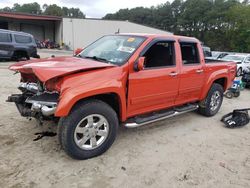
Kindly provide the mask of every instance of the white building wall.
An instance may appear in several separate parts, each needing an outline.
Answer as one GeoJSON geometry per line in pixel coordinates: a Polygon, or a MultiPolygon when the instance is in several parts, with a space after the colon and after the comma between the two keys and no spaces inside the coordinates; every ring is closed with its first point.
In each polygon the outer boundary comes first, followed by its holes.
{"type": "Polygon", "coordinates": [[[163,34],[173,34],[168,32],[161,30],[145,26],[125,21],[100,20],[96,19],[77,19],[63,18],[63,29],[62,33],[63,37],[62,40],[64,44],[68,46],[72,49],[81,48],[86,46],[94,41],[104,35],[117,33],[118,29],[121,33],[140,33],[163,34]],[[71,34],[74,33],[73,35],[71,34]]]}
{"type": "Polygon", "coordinates": [[[55,24],[55,39],[56,43],[58,43],[61,47],[63,40],[62,42],[63,38],[62,40],[62,35],[63,27],[62,29],[63,24],[62,21],[56,21],[55,24]]]}

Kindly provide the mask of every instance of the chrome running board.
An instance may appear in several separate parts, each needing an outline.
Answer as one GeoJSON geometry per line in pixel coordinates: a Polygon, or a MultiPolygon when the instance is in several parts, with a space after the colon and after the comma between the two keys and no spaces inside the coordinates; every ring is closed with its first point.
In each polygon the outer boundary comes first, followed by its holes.
{"type": "Polygon", "coordinates": [[[193,111],[199,108],[200,107],[196,104],[192,104],[187,106],[175,108],[171,110],[168,110],[164,112],[158,113],[156,113],[152,115],[147,116],[143,118],[139,117],[141,118],[134,117],[136,118],[132,118],[125,122],[123,125],[128,128],[134,128],[142,126],[148,124],[163,120],[167,119],[168,118],[183,114],[189,112],[193,111]]]}

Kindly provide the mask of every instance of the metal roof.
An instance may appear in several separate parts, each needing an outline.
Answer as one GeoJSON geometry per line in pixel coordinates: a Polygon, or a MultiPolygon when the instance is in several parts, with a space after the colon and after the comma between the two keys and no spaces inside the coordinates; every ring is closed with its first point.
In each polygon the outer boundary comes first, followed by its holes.
{"type": "Polygon", "coordinates": [[[31,14],[22,13],[10,12],[0,12],[0,17],[16,19],[23,20],[43,20],[58,21],[62,20],[62,17],[54,16],[41,15],[31,14]]]}

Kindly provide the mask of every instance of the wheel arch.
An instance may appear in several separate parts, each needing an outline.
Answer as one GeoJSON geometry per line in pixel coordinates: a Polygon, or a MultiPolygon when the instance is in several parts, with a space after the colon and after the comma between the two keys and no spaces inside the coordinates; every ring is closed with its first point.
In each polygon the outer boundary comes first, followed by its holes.
{"type": "Polygon", "coordinates": [[[17,55],[19,53],[24,55],[25,57],[25,55],[28,56],[29,55],[27,50],[23,49],[18,49],[14,50],[13,56],[17,55]]]}
{"type": "Polygon", "coordinates": [[[216,83],[222,86],[224,91],[224,92],[228,89],[229,85],[228,78],[225,76],[220,76],[222,77],[218,77],[213,80],[211,80],[207,83],[205,84],[207,85],[206,88],[207,89],[204,89],[201,96],[201,100],[204,100],[206,97],[213,84],[216,83]]]}
{"type": "Polygon", "coordinates": [[[109,92],[111,93],[103,93],[85,97],[81,98],[80,98],[74,102],[73,103],[73,104],[65,106],[60,106],[59,104],[59,108],[57,110],[55,115],[59,117],[63,117],[68,115],[71,111],[74,108],[78,105],[85,101],[93,99],[102,101],[106,103],[117,113],[119,121],[124,121],[126,118],[126,113],[125,115],[126,110],[124,108],[127,106],[123,103],[125,102],[122,100],[120,95],[114,92],[109,92]]]}
{"type": "Polygon", "coordinates": [[[224,91],[228,90],[227,89],[227,84],[228,86],[227,82],[228,82],[226,77],[223,77],[219,78],[215,80],[214,80],[212,84],[215,83],[216,83],[222,86],[224,91]]]}
{"type": "Polygon", "coordinates": [[[93,99],[102,101],[106,103],[117,113],[118,117],[121,117],[121,112],[119,98],[118,94],[114,93],[107,93],[105,94],[100,94],[92,96],[78,100],[73,106],[72,109],[83,102],[88,100],[92,100],[93,99]]]}

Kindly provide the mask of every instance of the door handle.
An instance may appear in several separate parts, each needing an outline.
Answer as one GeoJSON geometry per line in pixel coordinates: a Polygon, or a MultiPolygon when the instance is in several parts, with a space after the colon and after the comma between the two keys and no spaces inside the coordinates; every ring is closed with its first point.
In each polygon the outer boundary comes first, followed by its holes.
{"type": "Polygon", "coordinates": [[[196,73],[200,74],[204,72],[202,69],[198,69],[197,71],[196,69],[196,73]]]}
{"type": "Polygon", "coordinates": [[[176,72],[171,72],[169,75],[169,76],[174,77],[178,75],[178,73],[176,72]]]}

